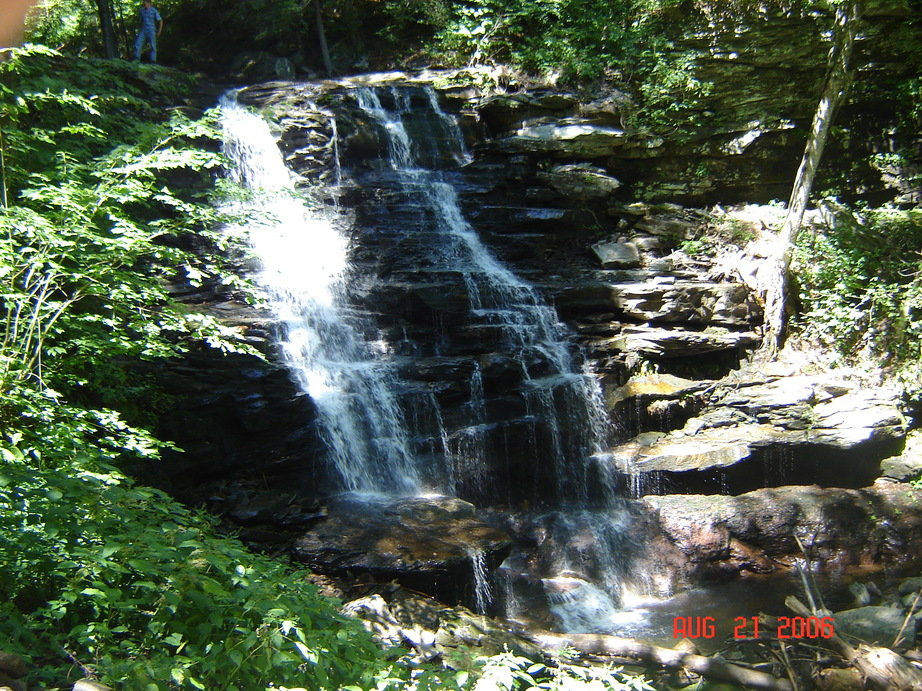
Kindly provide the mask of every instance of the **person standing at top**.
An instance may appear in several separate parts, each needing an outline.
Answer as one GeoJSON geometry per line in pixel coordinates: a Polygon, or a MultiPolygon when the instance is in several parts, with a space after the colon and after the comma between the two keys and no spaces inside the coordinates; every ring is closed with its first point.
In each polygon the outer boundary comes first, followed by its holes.
{"type": "Polygon", "coordinates": [[[143,0],[143,5],[140,11],[140,29],[135,44],[134,59],[139,62],[145,42],[150,44],[150,63],[156,63],[157,57],[157,39],[162,31],[163,25],[163,20],[157,9],[153,7],[152,0],[143,0]]]}

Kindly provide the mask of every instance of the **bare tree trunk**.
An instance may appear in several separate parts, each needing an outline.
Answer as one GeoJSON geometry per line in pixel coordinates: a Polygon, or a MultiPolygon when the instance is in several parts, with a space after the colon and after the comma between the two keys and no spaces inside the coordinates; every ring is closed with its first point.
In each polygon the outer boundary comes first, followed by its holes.
{"type": "Polygon", "coordinates": [[[112,9],[109,0],[95,0],[98,16],[103,37],[103,43],[106,56],[109,59],[114,59],[118,57],[118,51],[114,27],[112,9]]]}
{"type": "Polygon", "coordinates": [[[315,21],[321,55],[325,70],[328,76],[332,76],[333,72],[333,68],[326,39],[322,16],[322,0],[314,0],[315,21]]]}
{"type": "Polygon", "coordinates": [[[524,635],[544,650],[557,651],[566,648],[572,648],[582,653],[626,658],[656,665],[668,669],[684,669],[711,680],[726,682],[750,688],[772,691],[791,691],[793,687],[789,681],[775,677],[769,674],[730,663],[716,657],[708,657],[656,646],[638,641],[601,634],[561,634],[546,632],[532,632],[524,635]]]}
{"type": "Polygon", "coordinates": [[[121,55],[131,55],[132,47],[132,34],[123,12],[123,6],[120,2],[116,4],[117,13],[114,17],[115,21],[115,31],[117,50],[119,50],[121,55]]]}
{"type": "Polygon", "coordinates": [[[4,142],[2,125],[0,125],[0,205],[4,208],[8,207],[6,177],[6,169],[4,153],[5,146],[4,142]]]}
{"type": "Polygon", "coordinates": [[[817,106],[801,163],[795,177],[786,217],[778,236],[776,248],[769,271],[765,294],[763,348],[770,355],[776,354],[784,342],[791,251],[800,229],[815,177],[835,114],[845,95],[849,80],[849,63],[860,17],[860,6],[858,0],[850,0],[837,6],[835,33],[828,57],[825,83],[817,106]]]}

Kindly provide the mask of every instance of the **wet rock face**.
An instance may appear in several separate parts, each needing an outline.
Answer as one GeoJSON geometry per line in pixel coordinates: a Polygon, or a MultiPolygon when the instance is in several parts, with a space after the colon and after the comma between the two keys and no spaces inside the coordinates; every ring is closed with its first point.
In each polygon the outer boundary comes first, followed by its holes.
{"type": "Polygon", "coordinates": [[[157,371],[158,382],[170,404],[170,410],[162,415],[160,434],[178,445],[183,451],[165,451],[160,462],[139,467],[135,472],[146,481],[165,486],[181,498],[198,502],[211,491],[206,489],[231,477],[253,473],[268,478],[269,485],[315,493],[328,473],[321,451],[322,447],[315,425],[316,410],[311,400],[298,391],[285,368],[252,357],[239,355],[225,356],[207,350],[186,355],[183,360],[171,363],[157,371]]]}
{"type": "MultiPolygon", "coordinates": [[[[322,573],[355,572],[399,581],[453,601],[472,602],[472,554],[482,553],[491,567],[510,555],[503,570],[526,609],[553,602],[562,613],[584,596],[591,607],[594,581],[622,582],[631,573],[604,574],[597,558],[600,546],[621,556],[621,564],[652,579],[635,585],[642,592],[664,593],[697,577],[777,569],[776,559],[796,554],[793,537],[819,532],[816,555],[833,563],[892,561],[919,543],[918,510],[887,489],[852,491],[874,481],[881,459],[898,452],[905,426],[896,392],[813,375],[779,376],[748,370],[725,379],[757,341],[761,307],[748,284],[744,261],[722,270],[714,259],[682,250],[714,230],[709,214],[672,205],[630,204],[625,196],[633,161],[655,170],[665,154],[662,141],[629,141],[617,122],[617,104],[582,104],[568,94],[523,94],[481,103],[482,124],[466,123],[474,159],[466,165],[433,156],[476,233],[513,273],[532,283],[570,329],[570,349],[600,375],[614,431],[609,461],[620,489],[632,483],[644,493],[688,493],[645,499],[660,517],[634,506],[622,526],[607,515],[577,526],[543,509],[574,499],[574,487],[590,487],[582,498],[599,506],[606,474],[594,467],[579,483],[571,479],[579,464],[547,462],[559,431],[540,421],[543,405],[528,382],[549,375],[547,354],[510,347],[509,333],[487,319],[473,320],[464,274],[434,262],[425,209],[413,208],[387,184],[394,171],[364,158],[385,146],[374,125],[337,87],[278,83],[248,89],[243,98],[279,116],[279,146],[306,183],[344,181],[320,199],[355,217],[347,295],[351,308],[369,315],[368,340],[383,343],[397,373],[403,413],[414,424],[413,451],[433,465],[451,465],[452,490],[460,499],[399,499],[387,504],[333,497],[339,489],[335,471],[325,465],[313,401],[299,394],[282,367],[248,358],[199,353],[171,368],[168,387],[185,398],[165,426],[187,452],[167,462],[173,487],[195,485],[188,495],[205,496],[253,542],[290,548],[297,558],[322,573]],[[486,520],[466,501],[497,507],[486,520]],[[820,487],[749,490],[796,483],[820,487]],[[385,211],[401,222],[384,224],[385,211]]],[[[272,357],[271,319],[237,311],[212,295],[202,308],[248,331],[272,357]]],[[[548,627],[556,621],[547,611],[534,619],[548,627]]],[[[438,132],[438,123],[422,121],[419,125],[438,132]]],[[[612,591],[605,596],[616,603],[624,593],[612,591]]]]}
{"type": "Polygon", "coordinates": [[[364,572],[383,579],[399,579],[404,585],[442,596],[448,601],[464,600],[466,585],[473,581],[474,559],[482,559],[491,570],[504,559],[511,546],[510,536],[478,519],[473,505],[451,497],[394,499],[344,495],[327,503],[327,514],[293,542],[293,557],[320,573],[364,572]]]}
{"type": "Polygon", "coordinates": [[[690,559],[699,577],[732,575],[741,571],[770,571],[803,555],[796,541],[799,537],[813,560],[829,568],[873,564],[902,564],[922,548],[922,518],[917,508],[922,494],[903,485],[879,484],[867,489],[822,488],[815,486],[796,486],[762,489],[736,496],[674,495],[645,497],[643,501],[659,513],[659,522],[673,541],[690,559]]]}
{"type": "Polygon", "coordinates": [[[685,582],[687,559],[658,526],[651,511],[640,503],[626,501],[607,508],[556,511],[547,513],[498,507],[482,511],[485,519],[511,536],[514,542],[508,556],[491,576],[495,601],[494,609],[517,621],[544,628],[559,629],[595,617],[591,630],[600,631],[610,627],[622,605],[626,606],[636,597],[665,596],[685,582]]]}

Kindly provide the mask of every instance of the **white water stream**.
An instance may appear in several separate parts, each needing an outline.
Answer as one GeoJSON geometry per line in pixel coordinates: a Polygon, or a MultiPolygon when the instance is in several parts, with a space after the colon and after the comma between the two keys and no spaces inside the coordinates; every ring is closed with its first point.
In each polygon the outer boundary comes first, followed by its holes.
{"type": "MultiPolygon", "coordinates": [[[[345,300],[343,280],[348,267],[348,245],[341,216],[300,199],[267,123],[230,101],[222,106],[227,155],[234,162],[234,179],[254,191],[248,207],[237,209],[256,219],[246,222],[246,232],[262,267],[257,278],[282,326],[280,343],[295,378],[317,407],[321,434],[332,466],[336,468],[345,490],[393,495],[420,494],[429,482],[441,475],[440,491],[453,494],[461,479],[488,477],[485,439],[488,428],[480,366],[471,374],[468,426],[448,436],[434,395],[421,396],[425,410],[418,414],[413,404],[400,406],[400,383],[385,350],[366,342],[364,335],[375,331],[345,300]],[[437,427],[435,448],[444,456],[441,473],[425,467],[412,450],[413,425],[412,417],[428,417],[437,427]]],[[[455,119],[441,110],[434,90],[425,89],[433,138],[448,143],[449,151],[413,139],[405,124],[414,108],[409,90],[392,86],[385,107],[376,89],[355,88],[355,102],[383,134],[390,174],[403,195],[428,218],[426,232],[436,239],[426,247],[426,258],[435,268],[461,275],[470,306],[469,323],[500,333],[506,351],[521,364],[528,414],[545,427],[549,449],[541,449],[552,461],[561,505],[572,512],[558,521],[570,532],[584,531],[596,543],[592,572],[600,587],[590,584],[548,590],[553,609],[563,627],[583,627],[586,619],[610,618],[621,604],[628,573],[611,536],[627,532],[626,516],[598,464],[607,437],[607,418],[596,379],[576,366],[565,330],[537,290],[498,261],[463,216],[456,190],[437,169],[447,160],[458,166],[471,160],[455,119]],[[591,512],[585,509],[594,478],[603,478],[604,507],[591,512]]],[[[482,552],[470,554],[477,608],[486,612],[492,596],[482,552]]],[[[560,554],[558,573],[586,570],[585,564],[560,554]]]]}
{"type": "MultiPolygon", "coordinates": [[[[564,329],[554,309],[543,300],[538,291],[498,261],[463,216],[455,189],[431,165],[445,157],[412,139],[404,122],[414,115],[413,104],[407,90],[392,86],[388,92],[394,108],[384,108],[376,90],[365,88],[356,89],[356,103],[378,124],[386,139],[389,163],[404,193],[427,212],[439,241],[429,244],[427,258],[441,268],[462,273],[471,308],[471,321],[501,330],[508,351],[516,355],[523,369],[529,413],[546,424],[552,444],[552,456],[563,500],[581,504],[587,499],[588,464],[600,455],[605,441],[607,422],[597,381],[587,373],[576,370],[564,329]],[[533,377],[526,362],[542,362],[543,374],[533,377]]],[[[450,157],[461,164],[470,160],[458,123],[441,109],[433,89],[425,88],[428,105],[443,130],[440,140],[447,143],[450,157]]],[[[483,428],[477,418],[472,426],[457,435],[455,465],[485,464],[485,459],[473,457],[483,428]]],[[[477,405],[475,397],[482,394],[478,371],[472,379],[472,407],[477,405]]]]}
{"type": "Polygon", "coordinates": [[[254,192],[251,199],[235,211],[249,216],[245,229],[261,268],[256,278],[283,327],[279,340],[291,371],[317,407],[321,434],[331,461],[341,477],[344,490],[413,495],[419,491],[419,473],[409,445],[403,414],[395,396],[395,378],[389,362],[375,356],[370,344],[364,340],[361,319],[344,303],[342,281],[347,265],[347,238],[335,213],[312,206],[295,194],[293,181],[266,121],[230,100],[222,105],[222,122],[225,138],[225,153],[233,163],[233,178],[254,192]]]}

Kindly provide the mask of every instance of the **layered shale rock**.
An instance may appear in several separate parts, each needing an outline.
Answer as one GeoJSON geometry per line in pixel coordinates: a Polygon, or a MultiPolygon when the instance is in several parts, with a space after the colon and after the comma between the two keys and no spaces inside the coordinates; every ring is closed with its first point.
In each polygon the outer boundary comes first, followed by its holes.
{"type": "MultiPolygon", "coordinates": [[[[715,384],[696,416],[688,418],[680,430],[643,433],[611,450],[613,463],[635,476],[647,492],[709,492],[738,493],[762,486],[818,483],[826,486],[861,487],[871,483],[880,473],[880,461],[901,448],[907,425],[898,391],[882,387],[870,387],[829,375],[802,375],[773,378],[741,374],[715,384]]],[[[689,387],[675,389],[679,398],[691,395],[689,387]]]]}
{"type": "Polygon", "coordinates": [[[506,557],[512,544],[509,536],[479,519],[473,505],[455,498],[411,498],[403,499],[344,495],[328,502],[325,515],[293,542],[292,555],[319,573],[362,573],[387,580],[396,579],[410,587],[437,594],[448,600],[473,600],[470,592],[477,560],[482,560],[480,568],[493,569],[506,557]]]}

